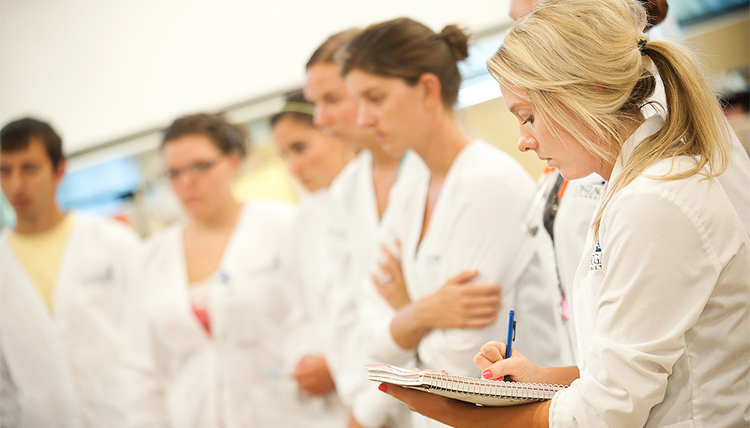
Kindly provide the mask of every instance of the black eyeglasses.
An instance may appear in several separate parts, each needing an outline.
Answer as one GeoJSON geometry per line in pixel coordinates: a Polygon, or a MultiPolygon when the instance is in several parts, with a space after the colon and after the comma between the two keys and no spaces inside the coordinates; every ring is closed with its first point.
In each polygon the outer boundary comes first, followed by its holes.
{"type": "Polygon", "coordinates": [[[182,174],[186,174],[190,177],[194,178],[206,173],[219,163],[223,158],[210,161],[204,161],[196,162],[191,165],[182,168],[172,169],[167,170],[166,175],[171,181],[177,180],[182,174]]]}

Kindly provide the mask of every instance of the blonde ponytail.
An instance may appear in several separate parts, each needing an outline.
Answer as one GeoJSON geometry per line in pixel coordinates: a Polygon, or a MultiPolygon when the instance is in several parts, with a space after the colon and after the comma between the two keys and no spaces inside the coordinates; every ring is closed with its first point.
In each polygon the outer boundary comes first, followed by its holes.
{"type": "Polygon", "coordinates": [[[601,222],[603,211],[616,193],[629,184],[647,168],[660,159],[669,158],[675,159],[680,156],[693,156],[697,161],[693,168],[655,178],[666,180],[672,180],[684,178],[697,174],[712,177],[720,175],[726,170],[730,154],[730,133],[722,109],[707,83],[697,62],[688,51],[673,43],[658,41],[646,43],[644,51],[653,61],[663,82],[667,101],[667,110],[665,123],[659,131],[634,150],[617,179],[612,183],[602,207],[597,214],[592,225],[597,237],[601,222]],[[707,172],[702,171],[707,166],[707,172]]]}
{"type": "Polygon", "coordinates": [[[640,110],[653,94],[656,80],[651,71],[654,65],[663,83],[667,97],[666,121],[663,127],[636,148],[623,167],[622,173],[611,183],[603,204],[592,225],[597,237],[603,211],[616,193],[640,175],[651,165],[661,159],[683,156],[695,157],[698,163],[692,168],[655,178],[667,180],[685,178],[699,173],[712,178],[725,170],[729,154],[730,134],[720,106],[705,80],[698,63],[687,50],[674,43],[663,41],[645,42],[646,13],[640,3],[633,0],[550,0],[540,4],[536,10],[511,28],[497,52],[488,61],[488,69],[501,85],[516,87],[527,91],[537,113],[548,124],[558,124],[559,128],[570,133],[591,153],[607,163],[614,164],[627,135],[623,135],[628,123],[644,120],[640,110]]]}

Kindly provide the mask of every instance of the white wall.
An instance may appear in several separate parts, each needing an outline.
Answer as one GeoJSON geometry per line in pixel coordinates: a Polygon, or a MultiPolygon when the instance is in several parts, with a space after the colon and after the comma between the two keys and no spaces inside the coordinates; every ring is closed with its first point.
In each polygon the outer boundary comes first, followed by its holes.
{"type": "Polygon", "coordinates": [[[477,31],[507,22],[508,0],[385,0],[361,2],[349,0],[204,0],[0,0],[0,122],[4,123],[24,115],[34,115],[50,121],[62,133],[67,153],[156,126],[164,126],[177,115],[198,110],[213,109],[300,84],[303,78],[304,64],[314,49],[331,33],[353,26],[365,26],[371,23],[400,16],[410,16],[438,30],[447,23],[459,23],[477,31]]]}

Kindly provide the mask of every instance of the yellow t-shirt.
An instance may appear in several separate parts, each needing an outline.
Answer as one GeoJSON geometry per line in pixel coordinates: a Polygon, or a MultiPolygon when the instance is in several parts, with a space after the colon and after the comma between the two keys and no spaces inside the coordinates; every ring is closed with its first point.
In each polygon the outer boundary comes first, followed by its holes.
{"type": "Polygon", "coordinates": [[[49,311],[53,314],[53,302],[54,290],[62,257],[73,222],[72,215],[67,214],[62,221],[49,230],[44,232],[33,234],[20,234],[13,231],[7,234],[9,244],[37,288],[49,311]]]}

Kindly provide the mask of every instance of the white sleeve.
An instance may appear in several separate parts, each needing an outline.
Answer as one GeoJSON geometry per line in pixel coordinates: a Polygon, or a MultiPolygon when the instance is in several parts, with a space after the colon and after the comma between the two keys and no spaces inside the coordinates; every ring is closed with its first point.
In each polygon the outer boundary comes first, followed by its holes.
{"type": "Polygon", "coordinates": [[[579,332],[587,334],[588,346],[583,351],[580,378],[567,389],[558,393],[550,405],[550,427],[587,427],[591,426],[634,427],[644,426],[653,407],[663,401],[673,366],[686,351],[686,332],[697,322],[718,280],[721,267],[697,218],[679,202],[657,191],[634,193],[624,189],[610,202],[601,225],[600,244],[603,270],[590,271],[575,290],[576,296],[575,316],[579,332]]]}
{"type": "Polygon", "coordinates": [[[334,379],[338,396],[345,405],[351,406],[354,397],[367,383],[364,373],[364,352],[362,348],[363,341],[360,334],[360,316],[361,296],[358,296],[354,289],[358,284],[351,284],[351,251],[348,244],[350,231],[348,225],[350,217],[341,196],[331,192],[325,217],[326,251],[331,274],[331,290],[330,294],[331,322],[330,329],[331,345],[325,355],[331,374],[334,379]]]}
{"type": "MultiPolygon", "coordinates": [[[[533,193],[533,186],[530,180],[516,180],[509,175],[475,176],[463,182],[453,202],[455,211],[454,222],[446,227],[450,227],[450,234],[446,242],[440,269],[439,284],[421,285],[437,290],[450,278],[466,270],[476,269],[480,274],[472,282],[496,283],[502,285],[502,307],[500,315],[515,307],[519,279],[529,267],[535,251],[533,240],[520,229],[533,193]]],[[[491,325],[480,329],[436,329],[427,334],[421,341],[418,348],[420,358],[426,368],[469,376],[479,376],[479,370],[473,365],[473,357],[486,342],[494,340],[505,340],[507,317],[499,316],[497,321],[491,325]]],[[[536,275],[532,278],[542,279],[543,275],[536,275]]],[[[550,296],[543,296],[546,302],[550,296]]]]}
{"type": "Polygon", "coordinates": [[[275,300],[279,310],[284,313],[281,329],[285,336],[281,346],[283,359],[282,366],[285,371],[291,372],[303,356],[313,353],[317,341],[322,340],[320,326],[314,321],[306,291],[302,287],[307,287],[301,271],[302,244],[298,238],[299,215],[305,215],[304,211],[295,209],[282,211],[276,221],[271,224],[278,229],[278,241],[276,249],[283,274],[283,279],[277,287],[275,300]]]}
{"type": "Polygon", "coordinates": [[[310,272],[304,272],[303,250],[302,245],[311,245],[312,243],[303,242],[304,231],[300,230],[303,226],[314,227],[316,225],[304,224],[301,217],[307,213],[302,210],[298,210],[296,219],[290,227],[294,233],[290,233],[280,252],[280,257],[285,279],[279,292],[285,296],[282,300],[288,310],[286,321],[287,342],[288,346],[284,353],[287,360],[284,365],[287,370],[291,371],[303,356],[315,353],[314,349],[322,339],[321,327],[313,318],[311,306],[315,304],[311,300],[312,286],[304,276],[310,272]]]}

